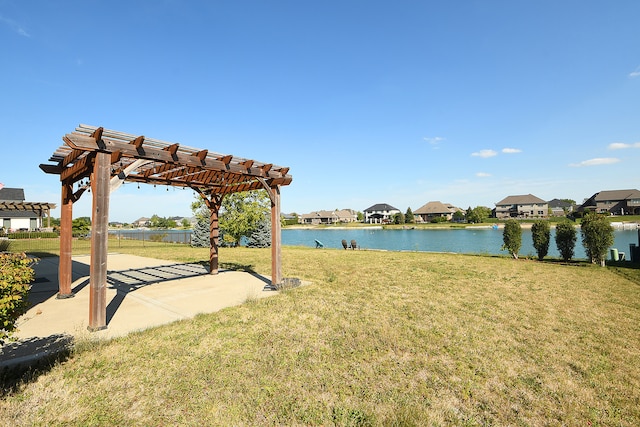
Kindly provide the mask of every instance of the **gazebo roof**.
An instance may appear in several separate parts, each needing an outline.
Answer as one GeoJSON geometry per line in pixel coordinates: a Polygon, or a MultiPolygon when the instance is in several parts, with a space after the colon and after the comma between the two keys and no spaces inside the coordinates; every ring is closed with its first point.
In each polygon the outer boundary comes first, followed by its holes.
{"type": "Polygon", "coordinates": [[[62,182],[73,183],[90,176],[96,152],[111,152],[111,179],[118,177],[123,181],[193,188],[198,191],[207,194],[225,194],[291,184],[292,178],[288,173],[289,168],[228,155],[210,152],[205,149],[199,149],[154,139],[86,125],[79,125],[74,132],[67,134],[63,137],[64,144],[57,149],[49,159],[53,164],[41,164],[40,168],[47,173],[59,174],[62,182]]]}

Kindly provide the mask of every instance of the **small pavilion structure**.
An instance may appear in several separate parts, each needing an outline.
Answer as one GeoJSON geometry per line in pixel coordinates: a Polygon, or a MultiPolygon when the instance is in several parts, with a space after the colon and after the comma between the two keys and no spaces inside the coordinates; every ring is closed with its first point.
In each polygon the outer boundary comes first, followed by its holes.
{"type": "Polygon", "coordinates": [[[46,173],[59,175],[61,184],[59,291],[57,298],[72,298],[72,215],[73,205],[88,188],[92,196],[92,221],[90,275],[89,330],[94,331],[106,328],[106,305],[108,226],[108,217],[110,194],[124,182],[132,182],[191,188],[201,196],[210,212],[210,242],[209,269],[211,274],[218,274],[218,242],[219,232],[218,215],[224,196],[231,193],[265,189],[271,201],[271,252],[272,260],[271,283],[274,288],[282,282],[281,261],[280,188],[291,183],[292,177],[288,174],[289,168],[189,147],[181,145],[86,125],[79,125],[74,131],[63,136],[63,143],[49,159],[50,164],[41,164],[40,168],[46,173]]]}
{"type": "Polygon", "coordinates": [[[32,230],[45,226],[42,218],[46,216],[46,227],[50,228],[51,219],[50,214],[51,209],[55,209],[56,205],[52,203],[38,202],[28,202],[24,200],[24,190],[21,188],[8,188],[4,187],[0,183],[0,217],[2,220],[0,223],[0,229],[4,229],[5,233],[12,228],[19,228],[17,227],[12,227],[14,221],[20,224],[18,227],[32,230]]]}

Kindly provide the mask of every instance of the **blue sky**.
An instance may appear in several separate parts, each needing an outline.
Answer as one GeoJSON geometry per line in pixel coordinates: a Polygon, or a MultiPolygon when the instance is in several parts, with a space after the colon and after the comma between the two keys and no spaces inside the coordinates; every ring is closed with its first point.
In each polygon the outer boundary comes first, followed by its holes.
{"type": "MultiPolygon", "coordinates": [[[[314,210],[344,208],[362,211],[375,203],[388,203],[403,211],[436,200],[463,207],[493,206],[507,195],[532,194],[544,199],[570,198],[580,202],[597,191],[640,187],[640,3],[636,0],[597,1],[495,0],[473,1],[229,1],[44,1],[0,0],[0,44],[2,51],[0,111],[0,182],[9,187],[24,187],[28,201],[60,203],[59,177],[42,173],[39,168],[62,143],[61,137],[83,123],[290,167],[293,183],[282,189],[282,212],[306,213],[314,210]]],[[[126,184],[111,197],[110,220],[130,222],[142,216],[189,216],[193,192],[126,184]]],[[[90,216],[91,198],[86,194],[74,207],[74,216],[90,216]]]]}

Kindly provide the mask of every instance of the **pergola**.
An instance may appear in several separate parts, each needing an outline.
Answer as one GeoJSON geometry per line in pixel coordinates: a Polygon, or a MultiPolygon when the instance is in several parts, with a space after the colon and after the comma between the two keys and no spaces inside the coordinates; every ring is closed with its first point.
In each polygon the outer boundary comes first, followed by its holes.
{"type": "Polygon", "coordinates": [[[231,193],[263,189],[267,191],[271,201],[271,214],[272,286],[277,287],[282,281],[281,266],[280,187],[291,183],[292,178],[288,173],[289,168],[183,146],[153,139],[81,124],[75,131],[62,137],[64,144],[57,149],[49,160],[52,164],[41,164],[40,168],[47,173],[59,175],[62,186],[60,230],[59,298],[68,298],[74,296],[71,290],[72,274],[72,206],[88,188],[92,192],[92,225],[91,240],[89,329],[93,331],[106,328],[106,297],[108,230],[109,194],[125,182],[132,182],[191,188],[201,196],[210,211],[210,274],[218,274],[218,243],[219,231],[218,216],[223,197],[231,193]]]}
{"type": "Polygon", "coordinates": [[[0,201],[0,212],[28,212],[33,213],[41,217],[45,215],[47,216],[47,227],[50,227],[50,210],[55,209],[56,205],[51,203],[35,202],[13,201],[0,201]]]}

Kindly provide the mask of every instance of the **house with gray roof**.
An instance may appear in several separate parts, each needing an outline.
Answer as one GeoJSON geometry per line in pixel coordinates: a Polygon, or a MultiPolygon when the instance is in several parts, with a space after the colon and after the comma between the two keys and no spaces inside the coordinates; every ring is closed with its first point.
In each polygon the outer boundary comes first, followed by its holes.
{"type": "Polygon", "coordinates": [[[601,191],[593,195],[582,204],[577,210],[580,212],[591,211],[599,213],[607,213],[613,215],[640,215],[640,191],[636,189],[629,189],[625,190],[611,190],[601,191]]]}
{"type": "Polygon", "coordinates": [[[565,200],[561,200],[556,198],[548,201],[549,210],[551,215],[555,217],[560,217],[565,216],[574,211],[575,205],[565,200]]]}
{"type": "Polygon", "coordinates": [[[396,213],[400,213],[400,210],[390,205],[385,203],[376,204],[364,210],[365,220],[366,223],[390,223],[396,213]]]}
{"type": "Polygon", "coordinates": [[[518,219],[535,218],[547,218],[549,210],[548,203],[545,201],[531,194],[525,195],[515,195],[509,196],[497,203],[494,212],[494,217],[499,219],[520,218],[518,219]]]}
{"type": "Polygon", "coordinates": [[[343,209],[339,210],[337,209],[333,211],[320,210],[322,211],[314,211],[307,214],[303,214],[298,217],[298,222],[301,224],[316,225],[326,224],[347,223],[357,221],[357,216],[356,212],[350,209],[343,209]]]}

